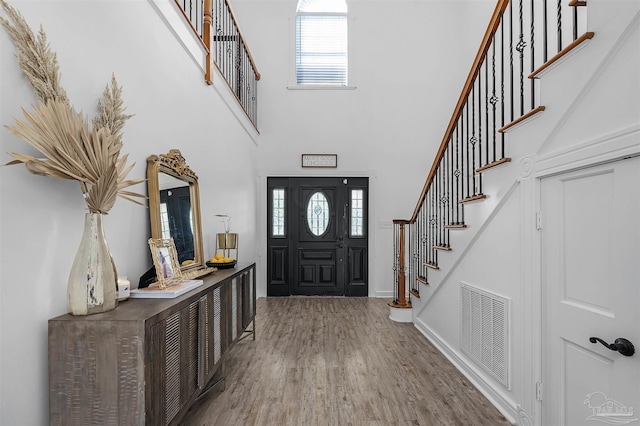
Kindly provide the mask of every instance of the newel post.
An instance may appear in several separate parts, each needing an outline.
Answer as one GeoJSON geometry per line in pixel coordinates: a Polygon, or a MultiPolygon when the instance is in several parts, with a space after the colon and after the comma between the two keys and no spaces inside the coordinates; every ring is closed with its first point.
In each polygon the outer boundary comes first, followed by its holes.
{"type": "Polygon", "coordinates": [[[406,293],[405,256],[405,226],[408,222],[405,220],[393,220],[394,227],[398,234],[394,236],[394,248],[396,276],[396,282],[397,282],[395,298],[392,302],[389,302],[389,306],[396,308],[411,308],[410,302],[407,302],[406,293]]]}
{"type": "Polygon", "coordinates": [[[212,0],[204,0],[204,16],[203,35],[202,35],[204,43],[207,49],[205,69],[205,82],[210,85],[213,84],[213,79],[211,65],[211,47],[211,27],[213,22],[212,17],[212,0]]]}

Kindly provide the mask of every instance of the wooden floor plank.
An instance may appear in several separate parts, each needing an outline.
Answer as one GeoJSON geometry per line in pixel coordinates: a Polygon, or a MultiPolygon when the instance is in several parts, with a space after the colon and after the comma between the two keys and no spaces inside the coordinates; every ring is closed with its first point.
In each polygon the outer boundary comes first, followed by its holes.
{"type": "Polygon", "coordinates": [[[368,298],[311,297],[289,297],[285,298],[259,298],[256,305],[256,340],[243,339],[231,350],[227,362],[226,391],[212,392],[195,405],[184,419],[186,426],[286,425],[458,425],[462,424],[509,425],[507,421],[461,373],[410,324],[390,321],[386,300],[368,298]]]}

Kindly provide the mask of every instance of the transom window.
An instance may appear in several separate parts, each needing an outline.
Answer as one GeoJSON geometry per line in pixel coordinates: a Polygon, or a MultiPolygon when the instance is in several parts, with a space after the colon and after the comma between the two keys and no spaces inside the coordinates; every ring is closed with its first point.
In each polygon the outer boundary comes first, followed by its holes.
{"type": "Polygon", "coordinates": [[[302,85],[312,84],[321,85],[347,85],[348,54],[347,31],[347,7],[346,0],[299,0],[297,5],[296,22],[296,76],[297,84],[302,85]]]}

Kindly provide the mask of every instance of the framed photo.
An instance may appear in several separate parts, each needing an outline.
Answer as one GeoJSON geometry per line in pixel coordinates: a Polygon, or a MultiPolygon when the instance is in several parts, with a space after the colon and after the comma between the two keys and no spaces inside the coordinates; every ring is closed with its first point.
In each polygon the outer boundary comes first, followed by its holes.
{"type": "Polygon", "coordinates": [[[183,279],[176,249],[173,238],[167,239],[154,239],[152,238],[148,241],[151,252],[153,261],[155,267],[157,280],[159,288],[163,289],[169,286],[180,283],[183,279]]]}

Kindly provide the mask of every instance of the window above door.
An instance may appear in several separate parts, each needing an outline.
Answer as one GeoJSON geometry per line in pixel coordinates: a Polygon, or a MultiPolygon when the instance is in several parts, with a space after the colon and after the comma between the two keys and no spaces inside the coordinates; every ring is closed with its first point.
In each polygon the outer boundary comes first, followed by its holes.
{"type": "Polygon", "coordinates": [[[295,23],[295,85],[289,89],[319,89],[354,88],[348,86],[349,80],[349,65],[348,20],[346,0],[299,0],[297,5],[295,23]]]}

